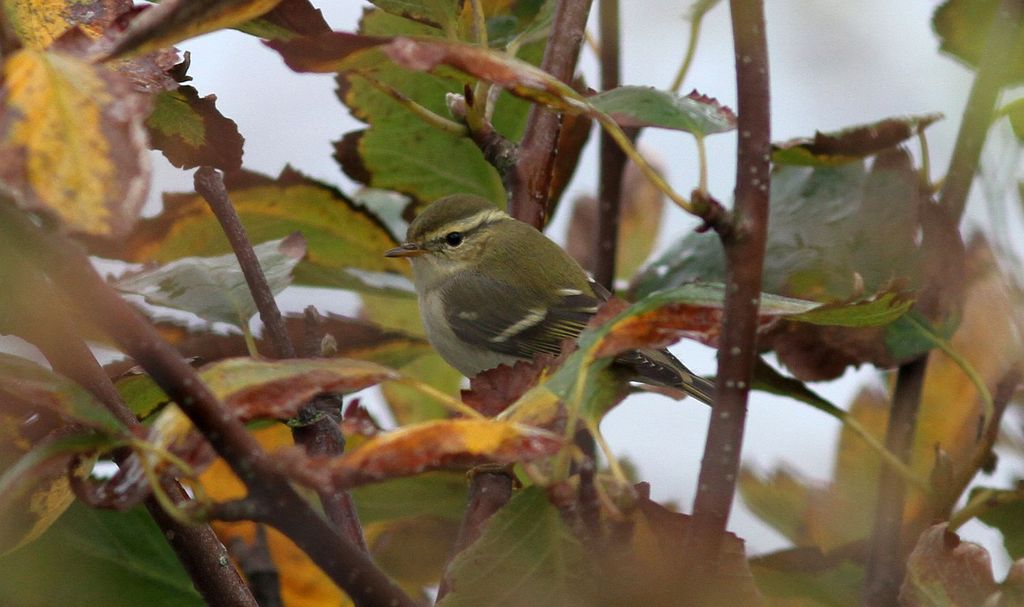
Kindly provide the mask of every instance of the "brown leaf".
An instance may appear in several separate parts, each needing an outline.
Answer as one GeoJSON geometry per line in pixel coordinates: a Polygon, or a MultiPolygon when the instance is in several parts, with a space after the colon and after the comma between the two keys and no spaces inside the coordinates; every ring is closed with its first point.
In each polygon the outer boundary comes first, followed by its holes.
{"type": "Polygon", "coordinates": [[[308,0],[282,0],[276,7],[256,20],[260,26],[270,26],[284,32],[291,36],[308,37],[331,31],[330,26],[324,19],[321,11],[313,6],[308,0]]]}
{"type": "Polygon", "coordinates": [[[206,367],[200,373],[204,381],[234,414],[243,421],[259,418],[287,419],[295,416],[301,407],[317,394],[353,392],[396,377],[397,373],[385,367],[370,362],[348,359],[300,359],[269,361],[259,361],[248,358],[225,359],[206,367]]]}
{"type": "Polygon", "coordinates": [[[907,563],[907,573],[900,590],[899,603],[905,607],[929,607],[935,605],[979,606],[993,604],[986,601],[998,590],[993,576],[990,558],[986,550],[977,544],[963,541],[943,523],[931,527],[922,534],[907,563]]]}
{"type": "Polygon", "coordinates": [[[461,392],[463,402],[488,417],[495,417],[537,383],[544,371],[555,364],[556,357],[546,354],[542,354],[529,361],[518,361],[511,365],[502,365],[483,372],[470,379],[470,389],[461,392]]]}
{"type": "Polygon", "coordinates": [[[287,65],[294,71],[303,72],[331,73],[350,67],[361,52],[378,47],[389,42],[389,38],[339,32],[328,32],[320,34],[287,40],[272,40],[266,42],[267,46],[279,52],[287,65]]]}
{"type": "Polygon", "coordinates": [[[510,463],[529,460],[554,453],[563,445],[561,437],[546,431],[515,423],[492,420],[457,419],[426,422],[405,427],[373,438],[356,450],[323,464],[337,488],[349,488],[367,483],[440,469],[461,469],[484,463],[510,463]]]}
{"type": "Polygon", "coordinates": [[[773,145],[773,158],[778,162],[801,164],[818,162],[833,163],[841,163],[869,156],[893,147],[908,139],[935,122],[943,118],[942,114],[933,113],[920,115],[886,119],[873,123],[848,128],[841,131],[830,133],[816,132],[812,139],[800,138],[773,145]]]}
{"type": "Polygon", "coordinates": [[[152,147],[161,151],[170,162],[178,168],[189,169],[201,166],[211,166],[227,172],[238,170],[242,166],[243,140],[234,121],[227,118],[216,109],[216,97],[212,95],[200,98],[197,90],[190,86],[181,86],[176,90],[164,92],[156,96],[153,110],[146,121],[152,147]]]}
{"type": "MultiPolygon", "coordinates": [[[[627,546],[611,546],[606,555],[608,577],[602,581],[602,589],[610,598],[604,605],[677,605],[680,596],[694,597],[698,591],[686,585],[684,581],[693,578],[680,568],[685,564],[684,549],[687,531],[693,520],[690,516],[669,510],[649,498],[649,485],[641,483],[636,487],[640,495],[632,519],[634,528],[627,546]]],[[[764,601],[757,588],[747,562],[743,540],[731,533],[726,533],[721,539],[721,550],[714,574],[710,579],[701,579],[701,605],[712,606],[740,605],[749,606],[763,605],[764,601]]]]}
{"type": "Polygon", "coordinates": [[[240,24],[266,13],[275,7],[282,0],[208,0],[204,2],[195,2],[188,0],[165,0],[158,5],[149,8],[131,22],[123,34],[119,36],[108,53],[109,57],[122,56],[129,53],[138,53],[169,46],[186,39],[205,33],[240,24]]]}

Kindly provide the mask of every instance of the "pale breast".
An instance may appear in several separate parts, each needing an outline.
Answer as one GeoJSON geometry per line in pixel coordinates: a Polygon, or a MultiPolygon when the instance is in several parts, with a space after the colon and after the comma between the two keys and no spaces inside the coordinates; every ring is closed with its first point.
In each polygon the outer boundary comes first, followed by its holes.
{"type": "Polygon", "coordinates": [[[438,353],[452,366],[468,377],[472,377],[485,370],[493,368],[501,364],[513,364],[518,358],[475,347],[459,339],[450,328],[445,316],[440,289],[435,289],[419,297],[419,307],[427,338],[438,353]]]}

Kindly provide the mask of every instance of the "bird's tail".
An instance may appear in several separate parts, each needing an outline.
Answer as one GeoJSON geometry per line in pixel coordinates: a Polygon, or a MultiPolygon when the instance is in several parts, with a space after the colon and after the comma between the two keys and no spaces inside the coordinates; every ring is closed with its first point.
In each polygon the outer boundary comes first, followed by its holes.
{"type": "Polygon", "coordinates": [[[692,372],[667,350],[643,349],[626,353],[615,359],[621,364],[630,368],[635,374],[634,380],[643,383],[666,388],[678,389],[710,406],[714,399],[714,383],[692,372]]]}

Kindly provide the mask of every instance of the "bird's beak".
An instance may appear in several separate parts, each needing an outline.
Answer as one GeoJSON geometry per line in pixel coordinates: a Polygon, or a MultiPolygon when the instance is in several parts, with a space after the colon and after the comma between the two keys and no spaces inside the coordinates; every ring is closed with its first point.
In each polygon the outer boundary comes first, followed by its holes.
{"type": "Polygon", "coordinates": [[[400,246],[387,251],[384,255],[387,257],[415,257],[425,254],[427,251],[421,247],[418,243],[412,242],[405,242],[400,246]]]}

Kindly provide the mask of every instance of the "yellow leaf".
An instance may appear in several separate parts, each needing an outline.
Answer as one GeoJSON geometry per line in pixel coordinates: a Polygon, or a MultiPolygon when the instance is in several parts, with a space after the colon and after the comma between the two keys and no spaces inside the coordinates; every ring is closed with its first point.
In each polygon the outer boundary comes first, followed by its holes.
{"type": "Polygon", "coordinates": [[[144,97],[136,93],[122,75],[63,54],[23,49],[9,57],[4,66],[4,85],[0,92],[0,179],[23,207],[44,210],[56,215],[73,231],[103,236],[122,234],[134,224],[148,191],[149,170],[143,123],[147,103],[144,97]]]}
{"type": "Polygon", "coordinates": [[[3,7],[12,28],[24,46],[33,49],[44,49],[55,39],[73,25],[70,13],[70,3],[63,0],[5,0],[3,7]]]}

